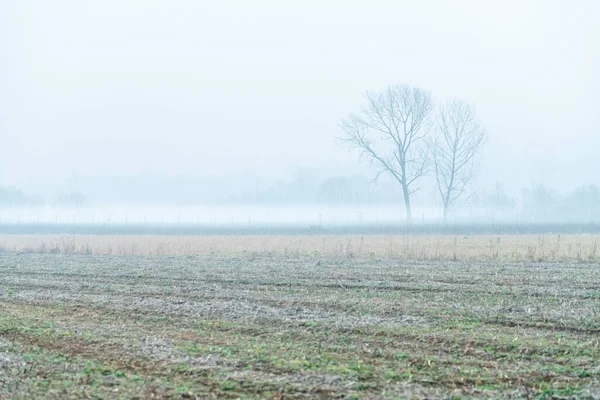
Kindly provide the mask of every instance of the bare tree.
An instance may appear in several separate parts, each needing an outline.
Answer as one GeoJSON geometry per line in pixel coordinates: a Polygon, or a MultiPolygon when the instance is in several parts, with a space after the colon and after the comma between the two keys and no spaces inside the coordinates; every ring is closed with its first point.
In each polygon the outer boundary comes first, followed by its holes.
{"type": "Polygon", "coordinates": [[[450,207],[460,198],[467,196],[468,187],[476,174],[475,158],[485,142],[486,138],[486,133],[484,128],[477,120],[474,106],[460,100],[453,100],[440,107],[437,119],[437,134],[434,140],[430,141],[430,147],[434,166],[437,185],[443,206],[443,218],[446,223],[450,207]]]}
{"type": "Polygon", "coordinates": [[[383,173],[388,173],[401,185],[405,206],[407,220],[410,224],[412,217],[410,195],[419,189],[413,189],[414,183],[427,172],[428,156],[424,140],[430,130],[430,119],[433,109],[433,101],[429,92],[404,85],[393,85],[380,92],[367,92],[365,96],[366,104],[360,113],[350,115],[340,123],[346,135],[341,141],[361,150],[361,155],[379,168],[376,179],[383,173]]]}

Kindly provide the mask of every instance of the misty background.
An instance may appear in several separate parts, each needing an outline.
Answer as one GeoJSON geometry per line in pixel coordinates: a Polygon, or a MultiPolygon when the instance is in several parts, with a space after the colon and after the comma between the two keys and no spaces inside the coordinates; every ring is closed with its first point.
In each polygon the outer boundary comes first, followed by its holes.
{"type": "MultiPolygon", "coordinates": [[[[480,157],[477,190],[459,216],[488,218],[493,208],[495,218],[600,220],[600,161],[599,70],[600,64],[599,27],[596,22],[600,4],[594,1],[414,1],[245,2],[163,1],[0,1],[0,206],[3,220],[63,220],[69,222],[139,219],[204,220],[240,220],[262,219],[280,221],[292,218],[289,211],[275,211],[278,206],[304,204],[292,212],[294,219],[402,219],[402,192],[389,178],[373,182],[376,171],[360,161],[357,153],[338,143],[340,119],[361,108],[364,92],[402,83],[432,91],[437,102],[456,97],[473,103],[489,137],[480,157]],[[53,207],[88,207],[86,212],[57,213],[53,207]],[[143,209],[134,204],[180,207],[176,210],[143,209]],[[43,211],[21,211],[37,207],[43,211]]],[[[416,217],[435,216],[440,202],[430,177],[419,182],[420,191],[415,195],[416,217]]]]}

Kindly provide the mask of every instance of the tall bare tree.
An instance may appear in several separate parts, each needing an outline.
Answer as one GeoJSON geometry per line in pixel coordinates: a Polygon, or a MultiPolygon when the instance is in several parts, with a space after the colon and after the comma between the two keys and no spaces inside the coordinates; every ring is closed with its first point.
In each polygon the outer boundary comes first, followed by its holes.
{"type": "Polygon", "coordinates": [[[434,166],[437,185],[443,206],[443,218],[446,223],[450,207],[459,199],[467,195],[469,185],[476,175],[476,157],[486,140],[486,133],[484,128],[477,119],[474,106],[460,100],[452,100],[441,106],[437,118],[437,133],[434,139],[429,142],[434,166]]]}
{"type": "Polygon", "coordinates": [[[430,92],[404,85],[393,85],[380,92],[367,92],[365,96],[366,104],[359,113],[351,114],[341,122],[341,127],[346,134],[342,141],[361,151],[361,155],[378,167],[377,178],[383,173],[388,173],[401,185],[405,205],[407,221],[411,223],[412,217],[410,196],[417,190],[413,188],[416,181],[426,173],[428,165],[428,156],[424,139],[430,131],[430,122],[433,109],[433,102],[430,92]]]}

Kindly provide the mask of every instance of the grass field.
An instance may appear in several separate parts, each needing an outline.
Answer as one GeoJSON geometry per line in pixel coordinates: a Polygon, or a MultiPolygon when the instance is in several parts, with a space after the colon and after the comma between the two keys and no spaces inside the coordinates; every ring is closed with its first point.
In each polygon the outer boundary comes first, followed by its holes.
{"type": "Polygon", "coordinates": [[[595,237],[523,237],[415,238],[415,253],[404,253],[397,237],[398,251],[388,250],[387,237],[365,237],[359,252],[360,237],[298,238],[254,238],[250,240],[217,238],[69,237],[4,237],[0,238],[0,376],[0,398],[357,398],[600,398],[600,266],[592,253],[595,237]],[[441,253],[424,256],[438,247],[441,253]],[[577,243],[582,249],[578,258],[577,243]]]}

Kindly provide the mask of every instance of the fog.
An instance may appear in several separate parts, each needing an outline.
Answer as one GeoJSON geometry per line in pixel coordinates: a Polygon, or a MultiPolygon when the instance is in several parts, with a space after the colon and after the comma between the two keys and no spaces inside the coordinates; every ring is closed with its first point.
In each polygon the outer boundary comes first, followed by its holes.
{"type": "MultiPolygon", "coordinates": [[[[454,218],[485,218],[493,208],[496,218],[555,218],[559,209],[563,220],[600,220],[596,193],[581,194],[578,188],[600,184],[600,134],[599,98],[600,28],[596,21],[600,5],[594,1],[384,1],[279,2],[274,0],[209,2],[188,0],[22,1],[0,0],[0,174],[1,214],[5,221],[79,222],[144,220],[197,222],[260,221],[378,220],[403,218],[402,192],[388,176],[372,183],[377,171],[359,158],[358,152],[340,143],[340,120],[364,106],[364,92],[383,90],[391,84],[405,84],[431,91],[437,104],[456,97],[474,104],[488,139],[478,158],[478,174],[469,201],[454,208],[454,218]],[[327,191],[327,183],[338,176],[364,185],[342,196],[327,191]],[[575,207],[584,211],[576,215],[569,212],[575,207]],[[62,208],[78,206],[73,212],[62,208]]],[[[414,220],[440,217],[439,201],[431,174],[417,183],[414,220]]]]}

